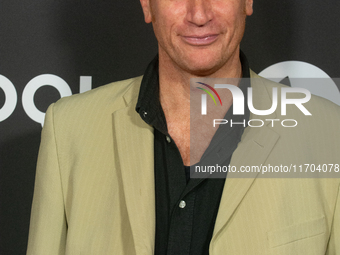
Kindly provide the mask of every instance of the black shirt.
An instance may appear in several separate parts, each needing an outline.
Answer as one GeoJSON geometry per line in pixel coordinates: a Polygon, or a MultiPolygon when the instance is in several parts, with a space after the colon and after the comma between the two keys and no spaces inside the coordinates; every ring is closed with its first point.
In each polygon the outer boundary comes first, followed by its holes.
{"type": "MultiPolygon", "coordinates": [[[[143,78],[139,94],[136,110],[145,122],[154,127],[155,183],[156,218],[155,255],[204,255],[209,254],[209,246],[212,235],[224,185],[226,178],[214,179],[189,179],[189,167],[184,167],[180,152],[168,133],[165,116],[160,103],[159,96],[158,57],[157,55],[147,68],[143,78]]],[[[213,141],[222,136],[224,141],[220,140],[218,148],[209,145],[202,158],[207,154],[218,151],[217,155],[221,156],[219,160],[224,165],[229,165],[232,154],[241,138],[244,128],[241,124],[231,128],[223,125],[219,127],[212,140],[213,141]]],[[[243,78],[249,78],[249,67],[245,57],[241,51],[240,56],[242,67],[243,78]]],[[[245,95],[249,83],[241,83],[239,86],[245,95]]],[[[237,117],[249,120],[249,110],[245,107],[246,111],[244,116],[237,117]]],[[[232,106],[224,118],[231,119],[232,106]]]]}

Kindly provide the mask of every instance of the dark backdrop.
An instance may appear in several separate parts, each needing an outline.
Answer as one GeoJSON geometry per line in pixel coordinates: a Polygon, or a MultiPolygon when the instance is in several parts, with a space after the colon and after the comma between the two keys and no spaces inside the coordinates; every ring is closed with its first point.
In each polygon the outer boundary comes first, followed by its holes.
{"type": "MultiPolygon", "coordinates": [[[[73,93],[80,93],[80,77],[86,76],[87,88],[93,88],[110,82],[124,79],[142,74],[147,64],[157,52],[157,44],[154,38],[151,25],[144,24],[143,15],[138,0],[99,0],[95,1],[85,0],[81,1],[53,0],[0,0],[0,184],[0,255],[25,254],[34,181],[36,161],[40,139],[41,124],[32,119],[24,108],[30,98],[26,97],[23,104],[23,93],[31,80],[45,74],[53,74],[52,78],[43,80],[41,85],[45,85],[36,90],[32,99],[36,108],[41,112],[45,112],[49,104],[60,98],[60,92],[55,87],[61,77],[73,93]]],[[[283,61],[301,61],[309,63],[321,69],[331,77],[340,77],[340,43],[339,0],[285,0],[281,1],[263,0],[254,2],[254,15],[248,19],[246,33],[242,46],[254,71],[259,72],[271,65],[283,61]]],[[[64,89],[64,94],[70,93],[64,89]]]]}

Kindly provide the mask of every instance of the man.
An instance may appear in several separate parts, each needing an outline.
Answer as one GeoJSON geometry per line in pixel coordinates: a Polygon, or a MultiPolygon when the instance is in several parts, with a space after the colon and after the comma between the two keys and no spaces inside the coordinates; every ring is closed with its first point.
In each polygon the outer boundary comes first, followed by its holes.
{"type": "MultiPolygon", "coordinates": [[[[189,167],[203,159],[216,130],[207,132],[196,148],[194,158],[190,152],[190,78],[206,77],[219,78],[253,78],[257,77],[249,68],[245,57],[240,51],[240,43],[244,30],[246,16],[252,14],[252,0],[141,0],[146,23],[152,22],[159,45],[158,56],[149,65],[144,76],[104,86],[86,93],[62,99],[47,110],[38,163],[27,254],[129,254],[340,254],[339,229],[340,220],[339,179],[261,179],[252,174],[247,178],[207,179],[190,179],[189,167]]],[[[327,126],[310,119],[305,120],[299,110],[292,110],[288,117],[297,119],[302,122],[299,128],[287,130],[281,127],[275,128],[267,125],[260,129],[238,126],[226,138],[220,154],[224,163],[237,166],[244,165],[277,164],[288,162],[297,165],[310,162],[336,164],[338,159],[339,139],[335,136],[309,137],[322,131],[329,133],[336,132],[335,126],[340,123],[339,109],[325,100],[314,98],[305,106],[318,118],[324,118],[326,113],[332,117],[327,126]],[[307,145],[319,147],[308,149],[307,145]]],[[[254,89],[254,99],[260,109],[269,109],[271,104],[271,89],[283,86],[258,78],[257,82],[238,84],[243,92],[251,85],[254,89]]],[[[230,95],[223,97],[224,108],[223,115],[230,114],[232,99],[230,95]]],[[[270,116],[258,116],[255,118],[276,118],[277,111],[270,116]]],[[[245,115],[246,119],[253,118],[249,111],[245,115]]]]}

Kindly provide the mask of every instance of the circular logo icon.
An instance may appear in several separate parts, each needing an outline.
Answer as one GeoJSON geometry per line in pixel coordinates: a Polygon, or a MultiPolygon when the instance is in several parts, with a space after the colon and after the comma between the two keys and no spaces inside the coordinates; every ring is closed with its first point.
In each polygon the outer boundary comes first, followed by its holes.
{"type": "Polygon", "coordinates": [[[339,90],[336,84],[332,78],[325,72],[316,66],[309,63],[304,62],[300,61],[286,61],[284,62],[280,62],[268,67],[259,73],[259,75],[266,78],[276,82],[280,82],[283,80],[288,78],[291,86],[294,87],[304,88],[308,90],[313,94],[327,99],[339,105],[340,105],[340,95],[339,90]]]}

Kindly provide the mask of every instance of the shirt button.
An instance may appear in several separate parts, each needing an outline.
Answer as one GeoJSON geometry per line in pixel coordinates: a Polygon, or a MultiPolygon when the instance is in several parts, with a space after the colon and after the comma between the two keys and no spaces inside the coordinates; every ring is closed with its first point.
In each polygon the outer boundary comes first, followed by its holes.
{"type": "Polygon", "coordinates": [[[168,136],[166,136],[166,139],[168,143],[171,143],[171,138],[168,136]]]}
{"type": "Polygon", "coordinates": [[[186,207],[186,202],[183,200],[181,200],[179,204],[179,207],[183,209],[184,208],[186,207]]]}

